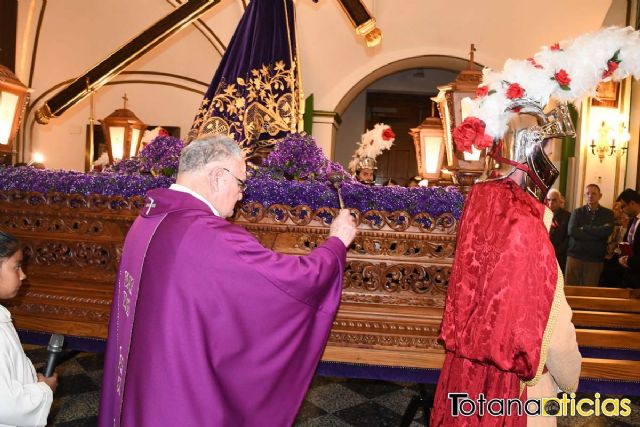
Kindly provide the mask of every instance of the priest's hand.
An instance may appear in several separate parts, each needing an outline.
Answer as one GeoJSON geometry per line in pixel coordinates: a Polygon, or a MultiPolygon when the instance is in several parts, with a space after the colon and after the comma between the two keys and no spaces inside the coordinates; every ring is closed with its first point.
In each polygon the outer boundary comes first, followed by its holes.
{"type": "Polygon", "coordinates": [[[348,249],[356,234],[356,224],[348,209],[341,209],[336,217],[333,221],[330,228],[330,237],[338,237],[348,249]]]}

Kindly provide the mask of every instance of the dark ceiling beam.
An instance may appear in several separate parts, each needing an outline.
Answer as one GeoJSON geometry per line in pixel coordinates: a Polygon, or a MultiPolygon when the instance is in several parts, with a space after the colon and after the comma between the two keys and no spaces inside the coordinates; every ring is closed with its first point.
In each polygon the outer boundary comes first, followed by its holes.
{"type": "Polygon", "coordinates": [[[66,87],[45,102],[36,112],[36,119],[38,123],[45,124],[53,117],[58,117],[65,111],[82,100],[112,79],[138,59],[164,41],[184,28],[221,0],[189,0],[148,28],[118,50],[109,56],[86,73],[76,79],[66,87]]]}

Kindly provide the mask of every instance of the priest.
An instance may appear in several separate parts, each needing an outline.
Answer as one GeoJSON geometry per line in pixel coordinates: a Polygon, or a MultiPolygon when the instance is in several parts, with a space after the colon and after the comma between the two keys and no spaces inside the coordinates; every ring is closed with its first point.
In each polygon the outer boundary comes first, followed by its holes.
{"type": "Polygon", "coordinates": [[[347,248],[355,236],[355,222],[345,209],[333,221],[327,241],[307,256],[285,256],[266,249],[244,229],[227,221],[245,188],[246,168],[240,148],[228,137],[200,137],[186,147],[181,154],[177,182],[169,188],[149,191],[146,204],[127,235],[112,306],[99,417],[99,426],[287,426],[292,424],[322,353],[339,303],[347,248]]]}

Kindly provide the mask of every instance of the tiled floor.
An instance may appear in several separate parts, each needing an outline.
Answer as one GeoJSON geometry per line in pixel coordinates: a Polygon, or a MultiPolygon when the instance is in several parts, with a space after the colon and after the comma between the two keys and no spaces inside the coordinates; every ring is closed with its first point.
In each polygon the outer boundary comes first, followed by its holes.
{"type": "MultiPolygon", "coordinates": [[[[398,426],[404,412],[413,396],[418,394],[417,385],[368,380],[321,377],[315,377],[296,420],[296,426],[305,427],[375,427],[398,426]]],[[[81,353],[57,367],[60,378],[49,420],[51,426],[80,427],[96,425],[102,372],[103,358],[101,354],[81,353]]],[[[632,413],[630,417],[609,418],[603,417],[575,418],[558,418],[558,427],[617,427],[640,426],[640,397],[630,397],[632,404],[632,413]]],[[[38,347],[31,347],[26,351],[38,370],[46,360],[46,348],[38,347]]],[[[421,409],[411,425],[415,427],[423,425],[421,409]]],[[[427,386],[427,393],[433,393],[434,386],[427,386]]],[[[593,394],[583,396],[593,398],[593,394]]]]}

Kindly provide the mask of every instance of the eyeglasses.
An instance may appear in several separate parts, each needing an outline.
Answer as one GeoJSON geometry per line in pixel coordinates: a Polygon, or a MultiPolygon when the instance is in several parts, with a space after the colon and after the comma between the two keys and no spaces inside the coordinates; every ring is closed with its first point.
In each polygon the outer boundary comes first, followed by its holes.
{"type": "Polygon", "coordinates": [[[229,173],[236,181],[241,192],[243,192],[246,190],[247,186],[246,181],[238,178],[228,169],[223,167],[222,169],[229,173]]]}

